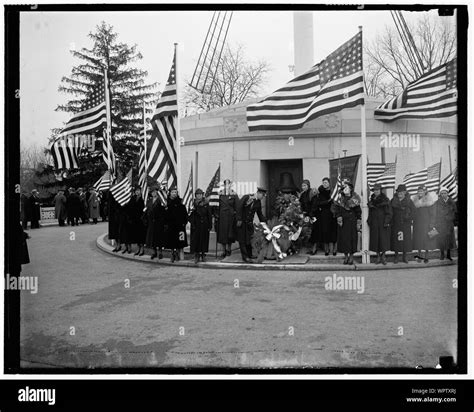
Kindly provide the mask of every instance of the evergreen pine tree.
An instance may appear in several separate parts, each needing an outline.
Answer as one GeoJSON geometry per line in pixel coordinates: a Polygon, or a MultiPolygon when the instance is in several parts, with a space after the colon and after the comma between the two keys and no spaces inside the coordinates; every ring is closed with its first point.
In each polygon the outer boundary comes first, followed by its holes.
{"type": "MultiPolygon", "coordinates": [[[[139,135],[143,122],[143,101],[149,107],[156,97],[154,91],[158,83],[146,84],[147,71],[133,67],[133,63],[143,58],[136,45],[131,46],[118,40],[118,35],[110,25],[103,22],[89,36],[93,43],[91,48],[83,48],[79,51],[71,51],[74,57],[79,59],[80,63],[73,68],[70,77],[63,76],[59,91],[70,94],[74,97],[63,105],[59,105],[55,110],[66,112],[72,115],[78,112],[93,87],[103,82],[104,69],[107,70],[110,87],[110,93],[113,147],[119,169],[125,175],[131,166],[135,168],[134,180],[137,180],[139,145],[139,135]]],[[[74,182],[76,187],[92,185],[103,173],[107,169],[102,157],[102,142],[96,142],[95,151],[85,153],[80,159],[80,170],[71,170],[67,181],[74,182]]],[[[53,135],[58,133],[60,129],[55,129],[53,135]]],[[[96,137],[102,137],[102,133],[98,133],[96,137]]]]}

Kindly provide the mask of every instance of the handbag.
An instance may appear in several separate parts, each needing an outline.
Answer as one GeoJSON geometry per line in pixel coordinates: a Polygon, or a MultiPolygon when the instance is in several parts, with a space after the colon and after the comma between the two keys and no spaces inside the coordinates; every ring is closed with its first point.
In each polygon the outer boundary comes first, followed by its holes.
{"type": "Polygon", "coordinates": [[[428,235],[430,239],[431,239],[437,236],[438,234],[439,236],[439,233],[436,228],[434,228],[428,232],[428,235]]]}

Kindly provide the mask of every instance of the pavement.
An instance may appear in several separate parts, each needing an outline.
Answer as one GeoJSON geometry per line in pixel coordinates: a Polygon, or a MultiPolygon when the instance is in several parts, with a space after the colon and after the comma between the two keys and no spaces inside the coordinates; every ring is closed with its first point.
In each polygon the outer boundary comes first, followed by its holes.
{"type": "Polygon", "coordinates": [[[21,364],[23,368],[119,368],[148,367],[151,373],[159,373],[159,368],[183,367],[258,368],[312,368],[435,367],[440,356],[456,356],[457,316],[457,289],[452,285],[457,277],[457,265],[429,267],[417,266],[416,270],[331,270],[308,270],[306,265],[299,265],[299,270],[252,270],[236,267],[231,268],[158,264],[145,260],[123,259],[97,248],[97,239],[107,231],[107,223],[74,227],[51,226],[28,231],[32,238],[28,241],[31,263],[23,266],[22,276],[38,276],[38,292],[21,291],[21,364]],[[345,289],[327,288],[333,280],[335,285],[345,284],[345,289]]]}

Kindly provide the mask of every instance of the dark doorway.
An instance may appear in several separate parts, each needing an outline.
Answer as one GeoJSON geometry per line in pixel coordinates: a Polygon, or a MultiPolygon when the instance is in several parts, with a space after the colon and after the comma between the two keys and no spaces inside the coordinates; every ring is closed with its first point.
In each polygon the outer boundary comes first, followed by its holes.
{"type": "Polygon", "coordinates": [[[290,159],[288,160],[276,160],[266,161],[268,177],[268,193],[266,201],[266,209],[267,217],[270,218],[277,195],[281,184],[291,182],[300,190],[300,186],[303,178],[303,174],[302,159],[290,159]]]}

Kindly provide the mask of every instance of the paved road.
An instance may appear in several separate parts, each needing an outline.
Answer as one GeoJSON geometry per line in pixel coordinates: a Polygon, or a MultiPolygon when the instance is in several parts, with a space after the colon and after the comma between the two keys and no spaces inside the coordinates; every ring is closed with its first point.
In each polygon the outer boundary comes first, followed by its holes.
{"type": "Polygon", "coordinates": [[[106,231],[106,224],[75,227],[49,227],[30,231],[29,249],[32,263],[23,267],[23,276],[39,276],[38,294],[22,291],[21,354],[22,366],[87,367],[162,367],[181,366],[234,367],[338,367],[435,366],[440,355],[455,355],[457,327],[457,292],[452,283],[457,276],[457,266],[402,271],[398,270],[355,272],[337,272],[337,276],[364,276],[364,294],[353,290],[326,290],[325,280],[333,272],[301,272],[191,269],[135,262],[117,258],[98,250],[95,243],[97,236],[106,231]]]}

